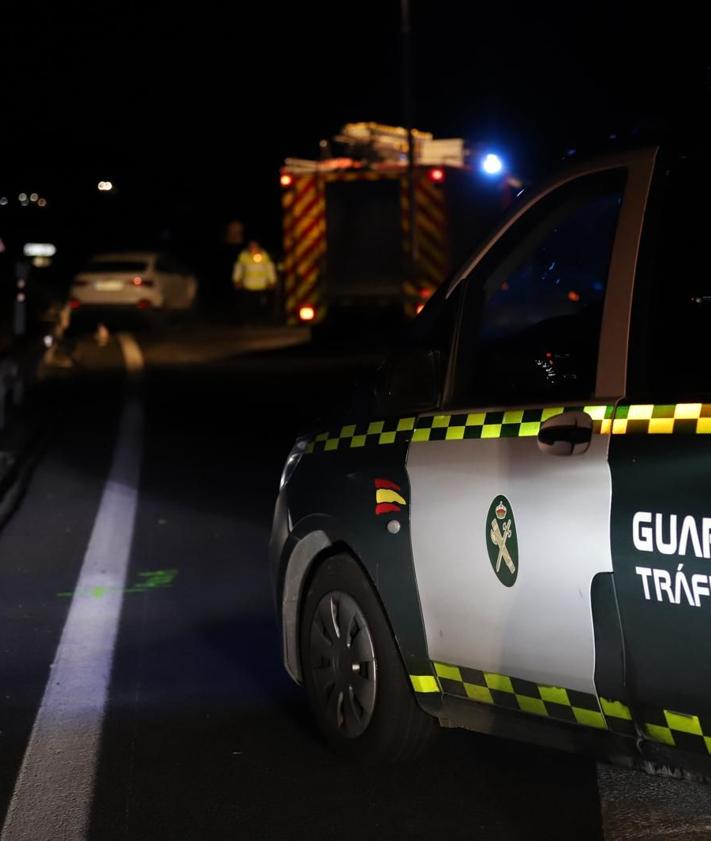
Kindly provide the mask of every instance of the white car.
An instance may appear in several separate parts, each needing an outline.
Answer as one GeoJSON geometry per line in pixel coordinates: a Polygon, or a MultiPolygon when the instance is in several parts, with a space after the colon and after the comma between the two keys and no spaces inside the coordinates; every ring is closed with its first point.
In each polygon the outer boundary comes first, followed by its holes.
{"type": "Polygon", "coordinates": [[[72,282],[69,295],[69,305],[74,311],[84,307],[101,308],[107,307],[114,308],[118,307],[142,309],[187,310],[193,306],[197,292],[197,279],[189,270],[171,255],[154,252],[125,252],[101,254],[92,257],[83,270],[76,275],[72,282]]]}

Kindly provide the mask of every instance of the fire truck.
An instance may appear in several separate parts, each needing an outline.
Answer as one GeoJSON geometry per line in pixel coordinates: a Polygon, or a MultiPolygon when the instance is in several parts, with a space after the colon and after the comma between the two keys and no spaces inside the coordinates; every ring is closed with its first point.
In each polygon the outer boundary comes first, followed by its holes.
{"type": "Polygon", "coordinates": [[[374,123],[351,123],[331,142],[321,141],[321,160],[287,159],[281,170],[284,252],[284,316],[287,324],[334,322],[342,313],[366,315],[371,319],[381,311],[413,318],[454,266],[461,261],[471,247],[476,226],[472,216],[471,175],[463,139],[435,140],[430,133],[415,131],[412,189],[409,182],[406,130],[374,123]],[[409,233],[414,224],[414,244],[409,233]]]}

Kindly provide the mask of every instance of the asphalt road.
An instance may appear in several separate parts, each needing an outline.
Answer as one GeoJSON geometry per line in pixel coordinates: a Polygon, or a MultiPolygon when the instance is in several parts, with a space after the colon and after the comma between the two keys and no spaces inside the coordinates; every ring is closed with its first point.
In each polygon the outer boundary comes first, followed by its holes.
{"type": "Polygon", "coordinates": [[[90,337],[78,338],[70,359],[58,353],[45,386],[52,435],[19,507],[0,534],[0,802],[4,813],[12,802],[1,840],[61,841],[88,838],[100,841],[206,841],[242,838],[250,841],[420,839],[515,841],[522,839],[699,839],[711,837],[711,788],[598,767],[590,760],[460,731],[444,731],[428,755],[411,765],[367,770],[342,763],[322,746],[311,725],[301,691],[289,681],[281,665],[266,556],[272,509],[282,462],[300,425],[343,393],[376,356],[335,355],[298,346],[285,333],[217,331],[194,327],[180,333],[136,335],[144,369],[133,377],[127,398],[124,355],[115,336],[102,348],[90,337]],[[113,566],[125,543],[126,563],[117,584],[84,575],[100,540],[113,541],[106,566],[113,566]],[[84,672],[64,673],[69,646],[88,646],[84,672]],[[106,637],[114,661],[108,670],[95,658],[115,613],[115,637],[106,637]],[[140,480],[132,489],[131,464],[140,465],[140,480]],[[75,623],[78,642],[68,641],[66,628],[75,623]],[[119,497],[113,508],[106,488],[119,497]]]}

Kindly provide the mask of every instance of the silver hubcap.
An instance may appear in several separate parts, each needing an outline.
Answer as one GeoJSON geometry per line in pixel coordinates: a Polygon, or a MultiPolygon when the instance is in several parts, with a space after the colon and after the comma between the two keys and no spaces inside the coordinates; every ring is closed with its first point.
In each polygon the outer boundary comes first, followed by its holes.
{"type": "Polygon", "coordinates": [[[372,717],[376,699],[377,667],[371,633],[364,616],[354,599],[345,593],[335,591],[325,595],[317,606],[310,628],[310,659],[316,694],[330,724],[349,738],[357,737],[365,731],[372,717]]]}

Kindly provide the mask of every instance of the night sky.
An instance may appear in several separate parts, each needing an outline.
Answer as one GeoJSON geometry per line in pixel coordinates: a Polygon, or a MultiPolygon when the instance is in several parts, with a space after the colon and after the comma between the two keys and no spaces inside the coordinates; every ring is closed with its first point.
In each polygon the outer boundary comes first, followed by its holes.
{"type": "MultiPolygon", "coordinates": [[[[278,167],[286,156],[316,157],[318,140],[332,135],[346,122],[366,119],[401,124],[399,2],[301,3],[171,4],[97,1],[90,3],[25,4],[4,8],[0,55],[3,156],[0,168],[0,190],[33,189],[29,181],[45,184],[67,205],[82,206],[84,194],[105,176],[120,184],[132,217],[158,225],[164,216],[176,213],[216,233],[222,220],[239,216],[252,234],[275,246],[279,239],[278,167]]],[[[678,4],[656,13],[647,6],[589,4],[469,3],[446,0],[411,0],[415,48],[414,94],[417,126],[438,136],[464,136],[472,144],[490,144],[505,153],[512,170],[527,180],[536,178],[569,148],[599,147],[612,132],[621,136],[642,128],[699,121],[711,103],[704,88],[708,54],[705,17],[678,4]]]]}

